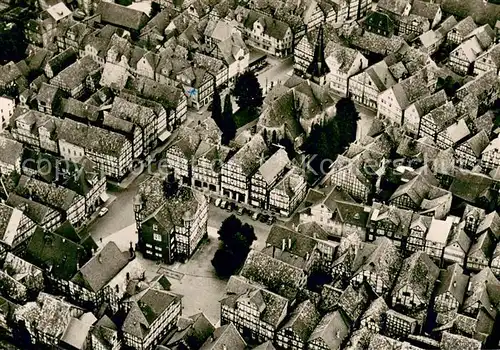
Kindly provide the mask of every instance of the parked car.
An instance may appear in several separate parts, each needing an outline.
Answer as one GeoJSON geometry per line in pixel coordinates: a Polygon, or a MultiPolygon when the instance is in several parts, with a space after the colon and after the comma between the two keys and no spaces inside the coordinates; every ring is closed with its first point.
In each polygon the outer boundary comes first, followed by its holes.
{"type": "Polygon", "coordinates": [[[269,215],[264,215],[266,214],[262,215],[261,216],[259,220],[260,222],[265,223],[266,223],[269,217],[267,216],[269,215]]]}
{"type": "Polygon", "coordinates": [[[234,203],[229,202],[227,205],[226,210],[229,212],[233,211],[235,207],[236,207],[234,203]]]}
{"type": "Polygon", "coordinates": [[[222,200],[221,198],[218,198],[214,201],[216,202],[214,203],[216,207],[219,207],[222,200]]]}
{"type": "Polygon", "coordinates": [[[255,212],[254,214],[253,212],[252,219],[256,221],[259,219],[260,215],[258,212],[255,212]]]}
{"type": "Polygon", "coordinates": [[[100,209],[99,212],[99,217],[102,217],[108,213],[109,209],[106,207],[104,207],[100,209]]]}
{"type": "Polygon", "coordinates": [[[220,204],[220,208],[225,209],[227,205],[227,201],[223,200],[220,204]]]}
{"type": "Polygon", "coordinates": [[[238,207],[237,210],[237,215],[242,216],[244,214],[245,210],[243,207],[238,207]]]}
{"type": "Polygon", "coordinates": [[[273,225],[275,223],[276,219],[274,216],[269,216],[269,217],[266,223],[269,225],[273,225]]]}

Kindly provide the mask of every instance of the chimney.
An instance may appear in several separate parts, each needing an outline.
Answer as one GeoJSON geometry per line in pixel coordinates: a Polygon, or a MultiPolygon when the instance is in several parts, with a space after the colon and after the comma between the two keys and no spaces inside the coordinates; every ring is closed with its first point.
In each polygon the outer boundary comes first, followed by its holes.
{"type": "Polygon", "coordinates": [[[282,251],[285,251],[286,247],[286,241],[284,238],[282,241],[282,251]]]}
{"type": "Polygon", "coordinates": [[[453,281],[453,287],[456,288],[457,284],[457,282],[455,281],[453,281]]]}
{"type": "Polygon", "coordinates": [[[100,252],[97,256],[99,264],[100,263],[102,263],[102,258],[100,252]]]}
{"type": "Polygon", "coordinates": [[[307,262],[309,259],[309,254],[307,251],[305,259],[307,262]]]}
{"type": "Polygon", "coordinates": [[[291,249],[292,243],[292,241],[290,237],[288,240],[288,248],[291,249]]]}

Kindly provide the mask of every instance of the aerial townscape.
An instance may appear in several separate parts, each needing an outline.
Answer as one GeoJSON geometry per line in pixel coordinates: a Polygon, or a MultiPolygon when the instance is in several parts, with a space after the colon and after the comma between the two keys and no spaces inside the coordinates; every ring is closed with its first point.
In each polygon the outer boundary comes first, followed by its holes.
{"type": "Polygon", "coordinates": [[[500,349],[500,0],[0,0],[0,349],[119,350],[415,350],[422,349],[465,350],[500,349]]]}

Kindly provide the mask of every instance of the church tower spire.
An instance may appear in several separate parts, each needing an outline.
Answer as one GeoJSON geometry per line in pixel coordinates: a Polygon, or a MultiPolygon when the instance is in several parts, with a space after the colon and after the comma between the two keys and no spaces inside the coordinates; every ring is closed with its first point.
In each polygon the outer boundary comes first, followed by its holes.
{"type": "Polygon", "coordinates": [[[325,59],[325,54],[324,35],[324,31],[323,26],[320,26],[315,46],[313,60],[309,66],[307,70],[307,74],[317,83],[321,85],[324,83],[325,77],[330,71],[325,59]]]}

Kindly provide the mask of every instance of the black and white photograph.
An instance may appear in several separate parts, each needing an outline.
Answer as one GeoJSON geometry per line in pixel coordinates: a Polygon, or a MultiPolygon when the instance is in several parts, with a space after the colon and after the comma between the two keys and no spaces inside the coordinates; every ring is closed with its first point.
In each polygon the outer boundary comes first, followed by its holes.
{"type": "Polygon", "coordinates": [[[0,0],[0,350],[500,350],[500,0],[0,0]]]}

